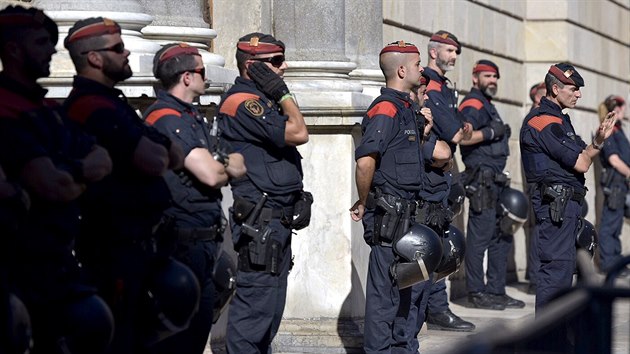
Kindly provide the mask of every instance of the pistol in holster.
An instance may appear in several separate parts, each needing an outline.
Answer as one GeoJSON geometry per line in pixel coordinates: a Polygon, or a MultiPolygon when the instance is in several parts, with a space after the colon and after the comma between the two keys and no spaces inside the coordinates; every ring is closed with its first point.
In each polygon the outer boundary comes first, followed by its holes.
{"type": "MultiPolygon", "coordinates": [[[[241,226],[242,234],[248,236],[250,240],[244,248],[243,246],[239,254],[241,263],[248,263],[240,265],[245,269],[252,270],[263,270],[273,274],[277,274],[279,270],[278,260],[280,253],[279,243],[271,240],[271,229],[268,225],[271,218],[271,213],[266,213],[270,215],[263,215],[263,208],[268,196],[264,192],[262,196],[241,226]]],[[[265,209],[270,211],[272,209],[265,209]]]]}
{"type": "Polygon", "coordinates": [[[568,202],[573,195],[573,189],[570,187],[561,185],[543,186],[543,200],[549,202],[550,217],[553,223],[559,223],[563,221],[566,207],[568,202]]]}
{"type": "Polygon", "coordinates": [[[373,198],[375,206],[374,235],[373,240],[374,244],[386,243],[390,243],[403,234],[408,230],[412,211],[412,208],[409,201],[389,195],[382,194],[378,189],[374,194],[373,198]]]}

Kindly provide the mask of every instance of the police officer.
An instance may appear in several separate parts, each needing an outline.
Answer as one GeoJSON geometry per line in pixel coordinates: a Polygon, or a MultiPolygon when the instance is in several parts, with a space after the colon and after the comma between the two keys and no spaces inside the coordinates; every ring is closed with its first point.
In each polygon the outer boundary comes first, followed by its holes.
{"type": "Polygon", "coordinates": [[[306,124],[293,96],[284,82],[283,75],[286,68],[284,43],[267,34],[251,33],[239,39],[236,50],[236,60],[240,75],[233,86],[224,96],[219,107],[221,136],[244,156],[247,169],[246,175],[231,181],[234,203],[231,213],[234,246],[239,255],[236,293],[230,305],[226,338],[227,352],[232,353],[267,353],[280,325],[286,297],[288,273],[292,264],[291,243],[292,229],[300,229],[308,225],[312,200],[310,193],[303,191],[301,157],[296,147],[307,143],[309,138],[306,124]]]}
{"type": "MultiPolygon", "coordinates": [[[[536,294],[536,273],[540,262],[536,250],[536,242],[537,238],[536,234],[537,230],[535,224],[537,223],[534,216],[528,218],[524,225],[524,231],[525,231],[529,241],[527,267],[527,278],[529,279],[529,283],[527,291],[528,294],[536,294]]],[[[530,112],[540,106],[540,101],[546,94],[545,82],[541,82],[533,85],[530,89],[529,94],[532,104],[530,112]]],[[[529,215],[534,215],[531,200],[536,197],[535,194],[535,185],[527,185],[527,193],[530,200],[530,210],[529,215]]]]}
{"type": "Polygon", "coordinates": [[[509,180],[503,172],[509,153],[508,141],[510,134],[509,126],[503,122],[491,100],[497,93],[497,82],[500,77],[499,69],[496,64],[488,60],[479,60],[474,66],[472,72],[473,86],[460,105],[459,110],[473,127],[473,133],[471,139],[463,141],[461,148],[462,159],[466,168],[464,180],[470,200],[469,216],[467,228],[467,248],[465,258],[468,301],[474,307],[487,309],[502,310],[506,308],[521,308],[525,306],[524,302],[512,298],[505,293],[505,285],[508,253],[513,243],[513,235],[502,234],[493,226],[497,224],[496,207],[502,190],[509,185],[509,180]],[[484,284],[483,258],[487,249],[488,255],[487,284],[484,284]]]}
{"type": "MultiPolygon", "coordinates": [[[[387,45],[380,51],[380,65],[386,80],[386,87],[381,89],[381,95],[370,105],[362,123],[362,141],[355,151],[356,167],[356,181],[359,198],[350,209],[353,221],[363,220],[365,242],[371,247],[368,269],[365,316],[364,347],[366,353],[410,352],[411,332],[406,329],[411,299],[411,288],[399,290],[389,271],[390,266],[395,259],[392,242],[406,232],[413,222],[418,194],[423,182],[424,161],[421,149],[421,142],[424,138],[424,129],[419,124],[416,112],[420,108],[411,100],[410,91],[418,85],[422,70],[418,48],[414,45],[401,40],[387,45]],[[387,210],[383,205],[400,205],[399,209],[387,210]]],[[[424,291],[430,282],[422,282],[420,286],[424,291]]]]}
{"type": "Polygon", "coordinates": [[[167,137],[151,127],[146,126],[127,102],[124,94],[113,86],[133,75],[128,63],[129,51],[125,49],[120,27],[114,20],[98,17],[78,21],[70,29],[64,43],[69,52],[77,72],[73,82],[73,90],[64,104],[69,116],[108,150],[113,159],[114,171],[111,175],[93,188],[86,196],[83,207],[83,231],[80,245],[84,264],[96,274],[99,284],[99,289],[105,296],[113,310],[116,321],[116,331],[110,352],[125,354],[139,351],[143,343],[139,332],[150,326],[137,322],[143,283],[152,270],[152,263],[158,260],[157,235],[163,212],[170,205],[171,195],[163,177],[167,170],[181,167],[183,160],[181,148],[167,137]]]}
{"type": "MultiPolygon", "coordinates": [[[[449,32],[441,30],[431,36],[428,45],[428,53],[429,59],[428,66],[424,68],[424,72],[430,80],[426,92],[428,99],[424,105],[432,111],[434,123],[432,132],[441,140],[449,144],[453,155],[457,145],[465,138],[469,138],[471,131],[471,125],[463,123],[458,114],[456,93],[451,87],[450,80],[444,76],[449,71],[453,70],[458,56],[461,52],[461,46],[456,36],[449,32]]],[[[432,329],[460,331],[472,331],[475,327],[473,323],[463,320],[452,312],[449,307],[445,279],[434,284],[431,289],[431,294],[428,301],[427,320],[428,327],[432,329]]],[[[452,162],[446,162],[439,166],[428,167],[425,178],[425,185],[420,195],[425,202],[424,207],[433,211],[424,215],[435,214],[436,209],[440,211],[439,215],[446,215],[448,195],[452,181],[452,174],[446,164],[452,162]]],[[[441,228],[448,229],[449,220],[441,228]]]]}
{"type": "Polygon", "coordinates": [[[551,66],[545,78],[546,96],[541,99],[541,105],[525,118],[520,133],[520,149],[527,182],[536,184],[536,191],[541,197],[532,200],[538,231],[538,242],[537,249],[541,263],[537,273],[536,312],[545,306],[558,291],[571,286],[576,260],[576,252],[575,241],[582,205],[586,191],[584,174],[589,168],[593,159],[600,151],[606,139],[612,134],[615,121],[615,112],[608,113],[599,128],[590,146],[577,136],[568,115],[562,113],[563,109],[574,107],[581,96],[580,87],[584,86],[583,78],[571,64],[559,63],[551,66]]]}
{"type": "Polygon", "coordinates": [[[172,43],[163,46],[155,55],[153,71],[165,90],[160,90],[157,95],[157,101],[144,112],[145,121],[180,145],[184,151],[184,169],[177,171],[168,171],[165,177],[173,198],[173,205],[164,213],[173,219],[177,241],[175,256],[193,270],[200,283],[202,295],[198,311],[187,329],[157,344],[153,353],[203,353],[212,324],[215,293],[212,277],[216,254],[222,240],[222,217],[220,187],[227,184],[228,178],[240,178],[245,172],[243,156],[238,153],[228,153],[224,146],[220,146],[217,135],[216,122],[209,122],[193,104],[193,100],[205,92],[205,69],[198,49],[183,43],[172,43]]]}
{"type": "Polygon", "coordinates": [[[93,138],[83,133],[69,121],[55,102],[45,98],[47,91],[35,81],[50,75],[49,66],[58,38],[57,25],[39,9],[10,6],[0,11],[0,57],[3,67],[0,78],[0,160],[7,180],[14,188],[3,200],[3,218],[8,213],[16,218],[10,226],[7,220],[3,220],[3,257],[7,270],[9,287],[26,303],[31,316],[36,353],[72,352],[76,353],[103,352],[112,334],[111,312],[95,294],[95,289],[87,285],[73,250],[75,239],[78,235],[80,213],[78,199],[90,184],[100,180],[112,171],[112,163],[106,150],[96,144],[93,138]],[[68,308],[86,299],[92,299],[97,306],[85,309],[94,317],[69,326],[70,314],[68,308]],[[94,342],[89,350],[75,346],[83,339],[77,334],[82,328],[102,325],[101,342],[94,342]],[[19,190],[18,185],[28,192],[29,198],[19,190]]]}
{"type": "MultiPolygon", "coordinates": [[[[619,96],[610,95],[600,104],[599,111],[600,120],[603,121],[610,112],[614,112],[619,119],[615,125],[612,135],[604,144],[600,157],[602,164],[602,173],[599,180],[605,196],[599,230],[599,255],[601,271],[608,272],[612,266],[621,256],[621,243],[620,236],[624,218],[625,201],[630,181],[630,143],[622,127],[621,120],[624,116],[626,105],[625,100],[619,96]]],[[[624,275],[628,275],[627,270],[624,275]]]]}

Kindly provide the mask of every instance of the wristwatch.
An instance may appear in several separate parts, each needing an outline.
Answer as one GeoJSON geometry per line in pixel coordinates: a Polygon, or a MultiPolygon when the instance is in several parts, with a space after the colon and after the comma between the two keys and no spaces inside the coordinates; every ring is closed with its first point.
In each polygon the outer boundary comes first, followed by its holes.
{"type": "Polygon", "coordinates": [[[600,143],[602,144],[597,144],[594,138],[592,141],[592,145],[595,149],[600,150],[601,150],[604,144],[604,142],[600,143]]]}

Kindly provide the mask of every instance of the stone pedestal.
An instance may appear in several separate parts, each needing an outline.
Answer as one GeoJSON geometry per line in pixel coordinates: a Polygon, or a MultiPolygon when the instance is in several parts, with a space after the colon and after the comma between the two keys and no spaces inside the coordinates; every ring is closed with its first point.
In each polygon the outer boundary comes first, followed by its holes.
{"type": "Polygon", "coordinates": [[[207,94],[199,98],[203,104],[218,103],[226,85],[233,82],[237,73],[233,71],[224,69],[225,60],[222,56],[209,51],[209,43],[218,36],[214,29],[209,28],[209,24],[204,19],[206,2],[202,0],[180,0],[176,1],[166,0],[139,0],[146,12],[153,16],[153,22],[141,30],[145,38],[161,45],[174,42],[185,42],[199,49],[206,69],[209,86],[207,94]]]}

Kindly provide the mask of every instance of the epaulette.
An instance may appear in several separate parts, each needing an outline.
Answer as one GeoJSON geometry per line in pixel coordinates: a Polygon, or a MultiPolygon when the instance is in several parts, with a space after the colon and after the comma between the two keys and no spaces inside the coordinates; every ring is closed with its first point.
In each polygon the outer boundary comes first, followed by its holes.
{"type": "Polygon", "coordinates": [[[436,91],[441,92],[442,85],[443,84],[435,80],[431,80],[428,85],[426,91],[427,93],[431,91],[436,91]]]}
{"type": "Polygon", "coordinates": [[[530,119],[527,124],[533,128],[540,132],[550,124],[563,124],[563,120],[558,117],[550,115],[539,115],[541,116],[536,116],[530,119]]]}
{"type": "Polygon", "coordinates": [[[381,101],[372,107],[367,113],[368,118],[371,118],[377,115],[384,115],[393,118],[397,115],[398,110],[395,104],[389,101],[381,101]]]}
{"type": "Polygon", "coordinates": [[[69,118],[77,123],[84,124],[93,113],[101,109],[110,109],[115,110],[116,106],[113,102],[105,97],[98,95],[85,95],[76,99],[70,106],[67,113],[69,118]]]}
{"type": "Polygon", "coordinates": [[[161,108],[153,111],[146,117],[144,121],[149,125],[153,125],[160,119],[168,115],[172,115],[174,116],[181,117],[181,112],[175,109],[169,108],[161,108]]]}
{"type": "Polygon", "coordinates": [[[476,98],[471,98],[463,101],[459,106],[459,112],[463,111],[464,108],[469,107],[475,108],[477,110],[481,110],[482,107],[483,109],[483,102],[476,98]]]}
{"type": "Polygon", "coordinates": [[[250,93],[240,92],[231,95],[227,97],[223,103],[221,104],[219,112],[227,115],[231,117],[234,117],[240,105],[244,102],[250,100],[259,100],[260,96],[250,93]]]}

